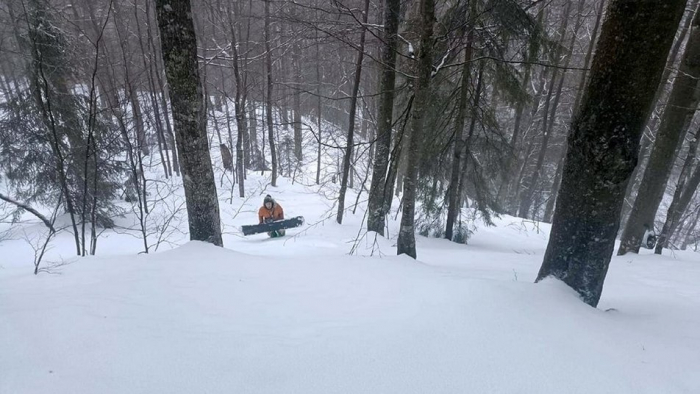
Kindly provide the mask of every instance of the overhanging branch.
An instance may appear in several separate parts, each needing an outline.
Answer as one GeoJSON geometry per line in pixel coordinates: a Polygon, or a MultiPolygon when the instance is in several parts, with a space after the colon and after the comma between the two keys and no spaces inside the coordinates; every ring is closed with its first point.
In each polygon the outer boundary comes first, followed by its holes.
{"type": "Polygon", "coordinates": [[[19,202],[7,196],[0,193],[0,199],[14,205],[27,211],[31,213],[43,222],[51,231],[55,233],[56,231],[51,221],[43,215],[33,208],[27,204],[19,202]]]}

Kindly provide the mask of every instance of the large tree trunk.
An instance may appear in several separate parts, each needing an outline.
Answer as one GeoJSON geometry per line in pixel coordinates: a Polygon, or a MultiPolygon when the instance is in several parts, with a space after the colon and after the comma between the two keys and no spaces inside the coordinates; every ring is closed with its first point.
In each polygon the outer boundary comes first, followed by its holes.
{"type": "Polygon", "coordinates": [[[411,125],[406,170],[403,188],[403,205],[401,223],[397,244],[397,254],[406,254],[414,258],[417,258],[415,242],[415,208],[418,170],[420,157],[420,146],[423,138],[424,116],[428,106],[432,65],[433,39],[433,24],[435,17],[435,0],[420,0],[420,7],[421,22],[420,31],[420,45],[417,56],[417,80],[415,84],[413,109],[411,113],[411,125]]]}
{"type": "Polygon", "coordinates": [[[396,55],[398,44],[398,31],[400,11],[400,0],[384,0],[384,45],[382,49],[382,68],[379,88],[380,94],[377,121],[377,139],[375,145],[374,160],[367,212],[367,229],[384,235],[386,198],[392,199],[391,195],[386,196],[387,172],[391,147],[391,138],[393,118],[395,79],[396,55]]]}
{"type": "Polygon", "coordinates": [[[591,70],[591,79],[577,117],[573,120],[559,200],[554,216],[549,243],[536,281],[553,276],[563,281],[579,293],[583,301],[594,307],[598,304],[614,246],[625,189],[637,160],[638,146],[646,115],[659,82],[674,35],[684,11],[685,0],[669,0],[662,3],[643,1],[612,0],[607,15],[591,70]]]}
{"type": "Polygon", "coordinates": [[[338,208],[336,220],[340,224],[342,224],[345,202],[345,196],[348,185],[348,178],[352,176],[351,168],[352,164],[354,137],[354,132],[356,120],[357,97],[359,92],[362,70],[362,64],[364,57],[364,52],[366,32],[364,26],[367,22],[368,18],[370,0],[365,0],[363,15],[362,19],[363,27],[360,38],[357,57],[355,67],[354,79],[350,103],[349,116],[349,123],[346,141],[346,147],[344,156],[341,182],[339,194],[338,208]]]}
{"type": "Polygon", "coordinates": [[[621,237],[621,243],[617,255],[623,255],[629,252],[638,253],[644,233],[648,229],[653,229],[656,212],[665,192],[667,182],[670,175],[679,145],[696,110],[698,102],[698,96],[696,92],[700,75],[700,19],[697,14],[693,21],[692,31],[687,44],[685,52],[666,107],[638,193],[621,237]]]}
{"type": "Polygon", "coordinates": [[[199,240],[222,246],[222,241],[218,199],[206,131],[206,116],[197,59],[197,48],[190,0],[156,0],[158,23],[161,34],[162,52],[168,84],[170,88],[174,126],[177,137],[177,146],[184,173],[183,179],[191,240],[199,240]]]}

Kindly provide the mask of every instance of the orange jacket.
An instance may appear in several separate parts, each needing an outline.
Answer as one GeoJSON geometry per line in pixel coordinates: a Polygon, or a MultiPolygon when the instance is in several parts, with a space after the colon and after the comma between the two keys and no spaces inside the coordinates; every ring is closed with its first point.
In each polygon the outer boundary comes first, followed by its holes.
{"type": "Polygon", "coordinates": [[[259,219],[259,223],[264,223],[265,218],[271,218],[274,220],[284,220],[284,212],[282,207],[278,203],[274,203],[272,210],[268,210],[264,205],[260,208],[258,213],[259,219]]]}

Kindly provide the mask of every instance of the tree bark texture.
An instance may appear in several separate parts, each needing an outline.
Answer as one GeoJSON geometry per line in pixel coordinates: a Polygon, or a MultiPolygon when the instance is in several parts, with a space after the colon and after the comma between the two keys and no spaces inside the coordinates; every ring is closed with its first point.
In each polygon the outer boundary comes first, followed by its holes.
{"type": "Polygon", "coordinates": [[[276,147],[274,136],[272,111],[273,111],[272,103],[273,95],[272,62],[271,46],[270,23],[270,0],[265,0],[265,19],[264,23],[265,43],[265,55],[267,88],[266,119],[270,149],[272,170],[271,168],[271,186],[276,187],[277,185],[277,170],[278,165],[276,147]]]}
{"type": "Polygon", "coordinates": [[[158,23],[161,34],[162,52],[170,94],[177,148],[184,172],[183,177],[190,234],[190,239],[208,242],[221,247],[222,241],[218,199],[206,131],[206,115],[197,59],[197,47],[190,0],[156,0],[156,6],[158,23]]]}
{"type": "Polygon", "coordinates": [[[685,0],[672,0],[663,2],[611,0],[591,70],[591,80],[582,100],[582,105],[578,116],[573,120],[559,199],[555,212],[549,243],[536,281],[552,276],[561,280],[578,292],[584,302],[595,307],[599,302],[619,226],[620,210],[629,178],[637,162],[638,146],[645,119],[661,76],[677,28],[684,11],[685,0]]]}
{"type": "Polygon", "coordinates": [[[396,53],[398,45],[398,31],[400,11],[400,0],[384,0],[384,45],[382,49],[382,65],[379,89],[380,93],[377,120],[377,139],[375,145],[374,162],[368,204],[367,230],[384,235],[385,219],[386,212],[384,208],[386,205],[385,198],[392,199],[391,195],[386,195],[387,174],[391,149],[394,99],[395,95],[396,63],[396,53]]]}
{"type": "Polygon", "coordinates": [[[417,56],[417,79],[414,90],[415,97],[411,114],[411,123],[407,161],[403,189],[403,202],[402,215],[399,234],[397,242],[397,255],[406,254],[414,258],[417,258],[415,242],[415,210],[418,168],[420,163],[420,147],[423,135],[424,119],[429,97],[432,65],[433,41],[433,25],[435,17],[435,0],[421,0],[420,5],[421,24],[420,31],[420,45],[417,56]]]}

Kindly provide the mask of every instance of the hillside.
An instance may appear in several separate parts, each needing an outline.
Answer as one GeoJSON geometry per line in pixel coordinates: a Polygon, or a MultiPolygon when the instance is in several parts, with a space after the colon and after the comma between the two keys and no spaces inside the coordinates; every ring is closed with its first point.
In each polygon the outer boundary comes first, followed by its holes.
{"type": "MultiPolygon", "coordinates": [[[[122,393],[155,392],[356,393],[360,392],[443,393],[483,392],[496,393],[693,393],[700,390],[700,378],[693,372],[700,366],[700,267],[697,254],[690,251],[662,258],[646,254],[629,258],[614,258],[598,310],[579,301],[575,293],[557,281],[533,284],[546,244],[549,226],[509,217],[497,218],[495,227],[479,227],[467,246],[423,237],[418,238],[419,261],[394,256],[393,244],[398,222],[390,222],[390,240],[362,233],[363,205],[340,226],[334,222],[330,187],[306,186],[284,178],[277,189],[265,188],[265,177],[249,173],[249,200],[226,202],[231,192],[220,189],[226,249],[185,242],[185,234],[174,233],[155,254],[137,255],[143,243],[132,234],[103,233],[97,257],[73,258],[69,233],[57,237],[44,272],[32,276],[31,250],[23,240],[0,242],[0,372],[0,393],[122,393]],[[254,221],[261,194],[271,192],[291,215],[305,215],[308,224],[277,240],[263,235],[241,237],[236,226],[254,221]]],[[[39,225],[24,224],[22,232],[43,231],[39,225]]]]}

